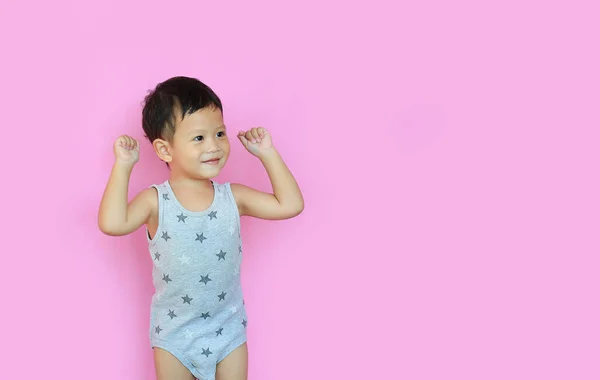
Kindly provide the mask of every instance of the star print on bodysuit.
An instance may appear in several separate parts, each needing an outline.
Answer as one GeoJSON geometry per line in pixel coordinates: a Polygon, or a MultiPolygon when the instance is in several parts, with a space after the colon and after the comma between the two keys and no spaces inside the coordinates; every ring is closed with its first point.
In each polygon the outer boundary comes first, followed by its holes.
{"type": "Polygon", "coordinates": [[[213,380],[217,361],[222,359],[234,349],[246,341],[247,318],[240,281],[240,270],[242,258],[242,246],[239,221],[239,212],[229,184],[221,185],[214,183],[215,191],[213,201],[205,211],[193,212],[182,206],[167,182],[156,186],[159,194],[159,224],[153,237],[147,234],[153,266],[153,278],[156,291],[152,299],[150,333],[152,347],[160,347],[172,353],[198,378],[213,380]]]}
{"type": "Polygon", "coordinates": [[[212,281],[209,277],[208,273],[206,276],[201,276],[200,282],[202,282],[206,285],[209,281],[212,281]]]}

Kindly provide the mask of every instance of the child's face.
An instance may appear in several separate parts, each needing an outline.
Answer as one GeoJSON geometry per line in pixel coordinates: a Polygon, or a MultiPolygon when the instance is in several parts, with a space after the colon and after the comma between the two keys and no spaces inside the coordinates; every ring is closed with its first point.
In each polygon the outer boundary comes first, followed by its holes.
{"type": "Polygon", "coordinates": [[[216,177],[227,161],[230,151],[230,146],[221,111],[215,107],[210,107],[198,111],[190,115],[186,115],[184,119],[178,117],[171,147],[171,167],[180,169],[192,178],[202,178],[206,179],[216,177]]]}

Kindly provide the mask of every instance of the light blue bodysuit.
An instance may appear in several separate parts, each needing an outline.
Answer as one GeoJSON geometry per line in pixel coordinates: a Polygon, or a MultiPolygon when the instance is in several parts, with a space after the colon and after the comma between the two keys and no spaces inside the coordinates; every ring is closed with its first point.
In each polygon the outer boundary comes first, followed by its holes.
{"type": "Polygon", "coordinates": [[[151,304],[150,337],[151,346],[161,348],[171,353],[200,380],[215,380],[216,364],[246,341],[247,318],[240,279],[240,267],[242,259],[242,247],[240,229],[240,216],[229,183],[219,184],[213,181],[214,197],[212,204],[205,211],[193,212],[186,209],[178,202],[168,181],[158,185],[151,185],[158,190],[158,229],[152,240],[147,233],[149,249],[153,263],[153,279],[155,290],[151,304]]]}

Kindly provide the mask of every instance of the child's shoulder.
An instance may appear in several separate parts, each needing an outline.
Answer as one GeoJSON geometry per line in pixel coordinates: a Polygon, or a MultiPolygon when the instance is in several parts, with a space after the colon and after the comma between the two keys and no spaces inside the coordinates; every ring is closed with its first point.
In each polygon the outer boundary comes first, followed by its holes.
{"type": "Polygon", "coordinates": [[[244,194],[248,189],[252,190],[249,187],[242,184],[241,183],[229,182],[228,185],[231,190],[232,193],[236,199],[244,195],[244,194]]]}
{"type": "Polygon", "coordinates": [[[150,210],[155,211],[158,209],[159,201],[159,197],[161,193],[167,193],[164,189],[166,182],[156,184],[152,184],[138,192],[135,198],[135,202],[139,204],[144,204],[145,206],[150,208],[150,210]]]}
{"type": "Polygon", "coordinates": [[[138,198],[151,206],[157,206],[158,204],[158,199],[159,191],[158,189],[159,185],[152,185],[142,190],[138,193],[137,198],[138,198]]]}
{"type": "Polygon", "coordinates": [[[232,191],[235,185],[234,183],[228,181],[224,181],[220,182],[215,180],[211,180],[212,183],[214,188],[219,191],[224,191],[222,190],[228,191],[232,191]]]}

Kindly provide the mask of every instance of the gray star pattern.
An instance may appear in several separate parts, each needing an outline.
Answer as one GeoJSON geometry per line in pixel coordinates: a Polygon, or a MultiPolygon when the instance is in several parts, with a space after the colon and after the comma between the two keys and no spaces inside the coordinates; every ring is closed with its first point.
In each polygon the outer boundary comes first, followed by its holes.
{"type": "Polygon", "coordinates": [[[197,236],[195,240],[200,242],[203,243],[203,241],[207,239],[208,238],[204,237],[203,233],[201,234],[196,234],[197,236]]]}
{"type": "Polygon", "coordinates": [[[202,349],[202,355],[206,355],[207,358],[211,353],[212,355],[212,353],[209,348],[205,349],[202,349]]]}
{"type": "Polygon", "coordinates": [[[219,257],[218,261],[220,261],[222,258],[224,261],[226,253],[227,252],[225,252],[221,250],[219,254],[217,254],[215,255],[219,257]]]}
{"type": "MultiPolygon", "coordinates": [[[[187,216],[180,212],[180,215],[172,214],[171,218],[177,217],[178,222],[186,223],[187,216]]],[[[198,241],[202,244],[206,240],[208,240],[203,233],[199,234],[196,233],[195,241],[198,241]]],[[[220,252],[214,255],[218,256],[218,261],[222,260],[227,261],[226,256],[227,252],[220,250],[220,252]]],[[[182,297],[183,304],[187,304],[191,305],[192,298],[187,294],[182,297]]],[[[200,282],[207,285],[211,280],[208,273],[206,276],[201,276],[200,282]]],[[[214,210],[208,213],[209,220],[217,219],[218,211],[214,210]]],[[[174,239],[170,236],[169,236],[167,231],[163,231],[161,237],[166,243],[170,239],[174,239]]],[[[223,291],[217,295],[219,302],[225,301],[227,293],[223,291]]],[[[202,355],[205,355],[207,358],[214,353],[211,352],[209,347],[202,349],[202,355]]],[[[171,320],[178,317],[174,310],[169,309],[167,314],[171,320]]],[[[168,274],[163,274],[162,280],[167,284],[173,281],[168,274]]],[[[210,311],[205,313],[201,313],[200,317],[204,320],[211,318],[210,311]]],[[[214,330],[217,337],[223,335],[224,330],[221,326],[218,330],[214,330]]],[[[161,254],[158,251],[153,254],[155,260],[159,262],[161,254]]],[[[160,334],[163,330],[158,324],[155,328],[155,334],[160,334]]],[[[245,329],[247,326],[247,320],[243,319],[241,323],[245,329]]],[[[165,193],[163,196],[164,200],[169,200],[170,195],[165,193]]],[[[240,254],[242,254],[242,246],[240,244],[238,248],[240,254]]],[[[169,257],[162,259],[169,261],[169,257]]],[[[233,256],[229,259],[236,260],[233,256]]],[[[245,302],[243,299],[243,303],[245,306],[245,302]]],[[[179,307],[182,308],[181,303],[179,307]]],[[[210,245],[212,243],[206,243],[210,245]]],[[[230,252],[234,256],[236,255],[230,252]]],[[[222,264],[226,266],[226,263],[222,264]]],[[[233,249],[227,251],[235,250],[233,249]]],[[[174,219],[172,219],[174,223],[174,219]]],[[[175,232],[177,237],[177,233],[175,232]]],[[[191,235],[188,239],[190,239],[191,235]]]]}
{"type": "Polygon", "coordinates": [[[208,273],[206,276],[202,276],[201,274],[201,278],[199,282],[203,282],[205,285],[210,281],[212,281],[212,279],[210,279],[208,273]]]}

